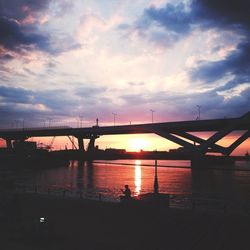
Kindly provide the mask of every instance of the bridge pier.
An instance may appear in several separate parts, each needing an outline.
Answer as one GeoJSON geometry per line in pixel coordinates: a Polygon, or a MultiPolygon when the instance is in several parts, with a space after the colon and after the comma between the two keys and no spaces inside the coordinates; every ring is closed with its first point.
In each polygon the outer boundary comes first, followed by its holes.
{"type": "Polygon", "coordinates": [[[99,136],[93,135],[91,135],[90,140],[89,142],[87,151],[90,153],[92,153],[94,151],[95,147],[95,139],[99,138],[99,136]]]}

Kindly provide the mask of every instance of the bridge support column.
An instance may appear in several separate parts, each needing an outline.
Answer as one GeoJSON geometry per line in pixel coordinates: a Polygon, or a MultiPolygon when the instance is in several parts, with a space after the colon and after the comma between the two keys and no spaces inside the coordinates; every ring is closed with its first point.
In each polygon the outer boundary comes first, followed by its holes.
{"type": "Polygon", "coordinates": [[[8,149],[12,149],[13,148],[11,139],[6,139],[6,145],[8,149]]]}
{"type": "Polygon", "coordinates": [[[90,140],[89,142],[87,151],[90,153],[92,153],[94,151],[95,145],[95,139],[99,138],[99,136],[93,135],[91,135],[90,140]]]}
{"type": "Polygon", "coordinates": [[[83,138],[79,137],[77,138],[78,140],[78,149],[80,152],[85,151],[84,148],[84,143],[83,138]]]}

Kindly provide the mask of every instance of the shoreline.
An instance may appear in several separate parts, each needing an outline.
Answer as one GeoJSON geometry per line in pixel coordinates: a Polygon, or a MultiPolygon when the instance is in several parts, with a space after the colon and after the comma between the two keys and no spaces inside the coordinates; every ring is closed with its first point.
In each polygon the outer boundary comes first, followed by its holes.
{"type": "Polygon", "coordinates": [[[141,249],[145,250],[150,249],[169,249],[173,250],[194,249],[248,249],[248,238],[250,231],[250,215],[245,215],[216,213],[204,211],[198,211],[175,209],[164,209],[160,207],[130,206],[124,204],[64,198],[27,194],[19,194],[10,198],[5,217],[1,216],[1,249],[40,249],[72,249],[76,250],[85,249],[91,250],[104,249],[122,249],[126,250],[141,249]],[[38,220],[44,218],[43,224],[38,220]]]}

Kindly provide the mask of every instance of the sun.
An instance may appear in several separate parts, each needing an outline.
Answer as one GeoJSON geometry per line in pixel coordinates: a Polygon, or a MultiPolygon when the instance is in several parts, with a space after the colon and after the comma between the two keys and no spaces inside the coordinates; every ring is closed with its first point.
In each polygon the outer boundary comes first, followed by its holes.
{"type": "Polygon", "coordinates": [[[133,151],[137,151],[144,150],[148,147],[149,143],[148,141],[142,138],[132,138],[134,139],[130,139],[129,142],[129,150],[133,151]]]}

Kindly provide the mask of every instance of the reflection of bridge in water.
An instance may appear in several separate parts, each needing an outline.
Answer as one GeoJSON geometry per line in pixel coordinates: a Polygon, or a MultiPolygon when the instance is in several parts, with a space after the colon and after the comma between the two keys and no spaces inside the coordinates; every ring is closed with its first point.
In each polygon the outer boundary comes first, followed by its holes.
{"type": "Polygon", "coordinates": [[[221,155],[228,156],[242,143],[249,138],[250,134],[250,111],[239,118],[230,118],[206,120],[184,121],[144,124],[130,125],[108,126],[96,126],[85,128],[57,127],[43,128],[33,128],[11,129],[0,130],[0,137],[6,141],[7,148],[12,149],[14,140],[21,142],[33,137],[64,136],[72,136],[77,138],[79,151],[93,152],[95,143],[95,140],[101,136],[108,135],[133,134],[137,134],[154,133],[183,147],[185,151],[190,153],[192,155],[205,155],[210,152],[216,153],[220,153],[221,155]],[[226,147],[219,145],[218,142],[230,133],[238,130],[241,134],[232,144],[226,147]],[[205,139],[194,134],[196,132],[213,132],[211,136],[205,139]],[[88,147],[85,150],[84,143],[84,139],[89,139],[88,147]]]}

